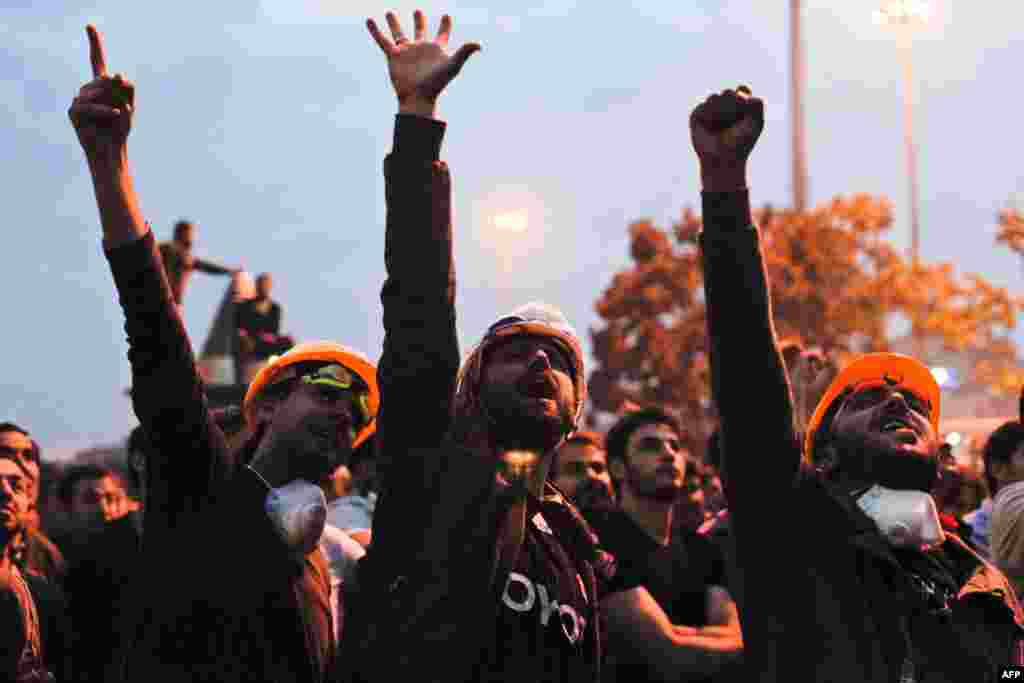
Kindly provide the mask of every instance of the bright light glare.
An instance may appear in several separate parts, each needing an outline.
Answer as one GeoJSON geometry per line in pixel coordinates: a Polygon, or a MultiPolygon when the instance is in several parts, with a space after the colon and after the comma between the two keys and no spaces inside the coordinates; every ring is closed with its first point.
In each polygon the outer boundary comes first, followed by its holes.
{"type": "Polygon", "coordinates": [[[528,216],[525,210],[513,210],[497,213],[492,220],[493,224],[497,229],[507,232],[522,232],[526,230],[528,226],[528,216]]]}
{"type": "Polygon", "coordinates": [[[907,24],[924,22],[929,18],[931,11],[928,3],[921,0],[891,0],[874,12],[875,21],[880,24],[907,24]]]}
{"type": "Polygon", "coordinates": [[[942,367],[932,367],[931,372],[936,382],[940,387],[944,387],[950,383],[952,378],[952,374],[948,368],[942,367]]]}
{"type": "Polygon", "coordinates": [[[951,446],[955,448],[961,444],[963,438],[961,434],[957,432],[952,432],[946,436],[946,442],[951,446]]]}

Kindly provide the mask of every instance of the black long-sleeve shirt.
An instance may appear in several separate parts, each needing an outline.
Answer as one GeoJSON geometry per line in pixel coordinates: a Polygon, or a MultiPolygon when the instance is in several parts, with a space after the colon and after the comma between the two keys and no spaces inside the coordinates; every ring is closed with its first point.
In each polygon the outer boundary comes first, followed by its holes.
{"type": "Polygon", "coordinates": [[[193,680],[292,682],[324,681],[332,677],[335,655],[329,604],[329,580],[325,561],[318,550],[304,557],[293,557],[276,532],[264,509],[267,487],[248,467],[236,467],[222,433],[211,418],[191,348],[151,234],[106,252],[125,314],[131,367],[133,405],[152,446],[147,462],[147,493],[140,569],[131,589],[134,641],[127,646],[126,681],[193,680]]]}
{"type": "Polygon", "coordinates": [[[767,281],[757,228],[753,227],[747,192],[704,193],[702,246],[713,390],[720,415],[725,487],[737,552],[738,573],[736,591],[749,671],[757,680],[797,682],[856,681],[892,683],[911,667],[919,683],[993,680],[1000,667],[1020,663],[1023,615],[1007,579],[952,536],[939,548],[924,553],[893,550],[849,497],[835,494],[825,483],[801,471],[801,448],[794,433],[790,389],[774,333],[767,281]],[[917,587],[920,579],[952,580],[958,588],[947,613],[934,611],[917,587]]]}
{"type": "Polygon", "coordinates": [[[375,681],[407,680],[457,682],[551,681],[589,683],[597,679],[599,654],[593,571],[570,553],[558,533],[557,512],[531,500],[523,546],[516,567],[499,569],[498,547],[507,509],[496,481],[496,463],[490,454],[471,450],[451,439],[452,407],[460,361],[455,321],[455,272],[452,254],[451,191],[448,167],[438,159],[444,123],[400,114],[396,122],[394,149],[385,162],[387,213],[386,254],[387,279],[382,289],[385,335],[383,354],[378,369],[382,400],[377,429],[380,496],[373,523],[373,545],[360,568],[360,590],[375,597],[371,605],[373,622],[364,646],[363,678],[375,681]]]}

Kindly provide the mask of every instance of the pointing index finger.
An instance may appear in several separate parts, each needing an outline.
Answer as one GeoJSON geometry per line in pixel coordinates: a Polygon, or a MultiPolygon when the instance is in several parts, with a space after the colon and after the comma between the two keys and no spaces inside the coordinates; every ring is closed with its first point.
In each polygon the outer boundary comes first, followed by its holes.
{"type": "Polygon", "coordinates": [[[89,24],[86,28],[90,46],[90,59],[94,78],[99,78],[107,75],[102,39],[95,26],[89,24]]]}

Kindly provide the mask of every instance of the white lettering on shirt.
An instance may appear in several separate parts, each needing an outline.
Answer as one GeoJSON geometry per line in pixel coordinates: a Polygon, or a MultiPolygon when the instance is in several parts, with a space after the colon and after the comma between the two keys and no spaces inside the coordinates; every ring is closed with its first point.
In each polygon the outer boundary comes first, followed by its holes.
{"type": "Polygon", "coordinates": [[[553,613],[558,612],[558,617],[563,631],[570,643],[574,644],[580,641],[585,633],[586,621],[571,605],[560,604],[557,600],[551,600],[548,588],[541,584],[536,584],[529,578],[517,572],[510,572],[502,597],[502,602],[508,607],[518,613],[525,613],[531,611],[539,600],[539,620],[543,626],[547,626],[553,613]]]}

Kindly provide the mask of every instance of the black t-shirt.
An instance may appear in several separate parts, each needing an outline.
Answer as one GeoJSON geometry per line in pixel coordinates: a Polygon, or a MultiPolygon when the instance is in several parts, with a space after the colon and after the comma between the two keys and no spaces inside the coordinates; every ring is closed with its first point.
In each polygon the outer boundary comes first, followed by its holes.
{"type": "Polygon", "coordinates": [[[602,547],[616,558],[617,574],[609,587],[610,592],[624,591],[642,585],[649,591],[675,625],[707,626],[707,589],[711,585],[726,586],[724,563],[719,549],[706,538],[690,531],[675,534],[667,547],[658,544],[620,508],[608,506],[589,510],[584,514],[597,533],[602,547]]]}
{"type": "Polygon", "coordinates": [[[265,312],[260,310],[260,302],[255,299],[241,302],[238,306],[236,312],[237,327],[244,329],[253,335],[264,333],[279,334],[281,311],[280,306],[275,302],[271,301],[265,312]]]}
{"type": "MultiPolygon", "coordinates": [[[[599,537],[602,548],[612,554],[616,561],[616,573],[607,589],[611,593],[625,591],[640,586],[644,586],[666,613],[673,625],[707,626],[707,590],[712,585],[726,586],[724,562],[718,547],[705,537],[690,531],[677,532],[667,546],[659,545],[619,507],[603,506],[585,511],[585,516],[599,537]]],[[[647,664],[627,652],[611,651],[606,665],[617,683],[650,680],[647,664]]]]}
{"type": "Polygon", "coordinates": [[[509,572],[498,597],[498,616],[494,643],[485,650],[480,672],[475,679],[481,681],[518,683],[537,682],[593,683],[594,660],[598,651],[592,637],[591,620],[595,618],[595,609],[587,597],[583,576],[540,512],[538,504],[531,500],[528,508],[525,540],[514,571],[509,572]]]}

